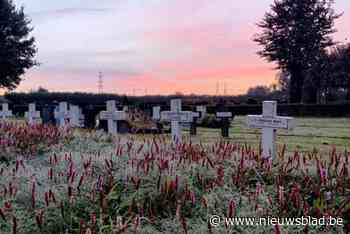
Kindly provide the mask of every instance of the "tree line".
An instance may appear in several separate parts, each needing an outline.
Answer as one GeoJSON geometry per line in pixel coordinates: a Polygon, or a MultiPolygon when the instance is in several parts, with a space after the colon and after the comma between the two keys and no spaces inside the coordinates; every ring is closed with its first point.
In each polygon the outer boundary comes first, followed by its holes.
{"type": "MultiPolygon", "coordinates": [[[[304,103],[313,103],[322,104],[338,102],[350,102],[350,43],[346,44],[334,45],[333,47],[323,51],[315,64],[306,72],[303,90],[302,101],[304,103]]],[[[281,102],[287,102],[290,98],[290,88],[291,75],[286,69],[277,74],[276,80],[275,84],[268,86],[261,85],[250,88],[247,93],[247,96],[254,99],[260,99],[266,97],[272,96],[281,102]]]]}
{"type": "MultiPolygon", "coordinates": [[[[262,21],[258,23],[262,33],[257,34],[253,40],[263,47],[258,53],[263,59],[276,64],[276,69],[280,70],[279,84],[282,84],[281,91],[288,92],[287,97],[290,103],[325,103],[331,101],[344,99],[350,101],[350,44],[339,44],[335,42],[331,35],[337,31],[334,26],[335,22],[342,15],[336,13],[333,8],[334,0],[275,0],[271,6],[271,10],[266,13],[262,21]]],[[[260,86],[252,88],[248,93],[255,93],[265,88],[260,86]]]]}

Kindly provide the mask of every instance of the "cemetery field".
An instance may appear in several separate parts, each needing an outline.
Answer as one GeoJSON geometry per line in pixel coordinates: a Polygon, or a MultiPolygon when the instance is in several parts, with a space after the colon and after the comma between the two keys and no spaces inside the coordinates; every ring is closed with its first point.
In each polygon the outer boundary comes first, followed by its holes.
{"type": "MultiPolygon", "coordinates": [[[[250,233],[335,233],[347,233],[350,229],[350,159],[349,152],[333,151],[323,155],[319,153],[305,154],[285,154],[271,162],[260,157],[257,151],[244,144],[236,144],[236,139],[241,135],[242,142],[254,138],[245,133],[245,117],[237,117],[232,129],[232,141],[220,141],[218,130],[198,129],[199,137],[203,137],[205,144],[191,143],[185,140],[180,144],[172,143],[166,135],[111,135],[99,130],[83,130],[66,127],[60,128],[49,125],[26,125],[14,121],[0,124],[0,233],[28,234],[27,233],[117,234],[130,233],[144,234],[163,233],[189,234],[250,233]],[[224,217],[266,217],[294,218],[308,217],[333,217],[340,218],[344,224],[335,226],[271,225],[259,226],[246,224],[224,225],[224,217]],[[221,217],[213,223],[213,217],[221,217]]],[[[347,128],[340,128],[347,120],[337,119],[329,130],[316,132],[327,120],[301,119],[300,124],[288,137],[306,132],[328,136],[326,132],[332,133],[342,132],[345,136],[347,128]],[[315,132],[308,130],[311,126],[315,132]]],[[[296,141],[292,144],[301,144],[302,140],[296,141]]]]}
{"type": "MultiPolygon", "coordinates": [[[[285,143],[287,147],[287,151],[291,152],[295,150],[302,151],[312,151],[314,147],[323,151],[328,152],[332,145],[336,146],[338,150],[350,149],[350,118],[296,118],[296,128],[290,131],[284,130],[278,130],[277,143],[280,149],[285,143]]],[[[230,140],[239,143],[247,143],[251,145],[258,146],[261,134],[259,129],[248,129],[246,122],[246,116],[236,116],[234,120],[231,124],[230,133],[230,140]]],[[[209,143],[216,140],[216,138],[220,136],[220,129],[198,128],[198,136],[191,139],[196,142],[200,140],[204,143],[209,143]]]]}

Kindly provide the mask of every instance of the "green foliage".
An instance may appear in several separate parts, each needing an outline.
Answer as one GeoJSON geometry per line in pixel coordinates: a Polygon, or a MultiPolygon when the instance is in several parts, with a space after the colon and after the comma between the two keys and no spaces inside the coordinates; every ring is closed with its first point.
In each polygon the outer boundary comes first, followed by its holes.
{"type": "Polygon", "coordinates": [[[198,124],[199,127],[212,128],[219,128],[221,127],[221,123],[220,122],[215,116],[216,115],[207,114],[201,122],[201,123],[198,124]]]}
{"type": "Polygon", "coordinates": [[[279,68],[289,72],[291,76],[290,102],[300,102],[302,97],[302,90],[306,73],[313,65],[321,53],[324,49],[333,45],[334,43],[330,35],[336,31],[334,28],[334,20],[341,16],[336,14],[332,8],[333,0],[276,0],[271,7],[271,12],[266,13],[264,18],[258,25],[262,30],[261,34],[257,35],[254,40],[264,48],[258,54],[270,62],[276,62],[279,68]]]}
{"type": "Polygon", "coordinates": [[[28,69],[38,64],[34,59],[36,53],[35,40],[30,34],[32,32],[33,28],[29,26],[31,22],[24,13],[23,8],[17,9],[11,0],[0,0],[0,88],[4,88],[13,89],[20,83],[21,77],[25,72],[28,69]]]}
{"type": "Polygon", "coordinates": [[[269,87],[261,85],[257,85],[259,86],[249,88],[247,92],[247,95],[251,97],[263,97],[269,95],[271,93],[271,89],[269,87]]]}

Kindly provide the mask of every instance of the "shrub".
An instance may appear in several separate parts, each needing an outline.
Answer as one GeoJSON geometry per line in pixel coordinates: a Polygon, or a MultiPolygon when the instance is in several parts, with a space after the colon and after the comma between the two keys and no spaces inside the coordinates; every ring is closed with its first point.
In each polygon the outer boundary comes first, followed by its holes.
{"type": "Polygon", "coordinates": [[[220,128],[221,126],[220,121],[214,116],[216,115],[213,115],[207,114],[204,119],[203,119],[201,123],[198,124],[198,126],[208,128],[220,128]]]}

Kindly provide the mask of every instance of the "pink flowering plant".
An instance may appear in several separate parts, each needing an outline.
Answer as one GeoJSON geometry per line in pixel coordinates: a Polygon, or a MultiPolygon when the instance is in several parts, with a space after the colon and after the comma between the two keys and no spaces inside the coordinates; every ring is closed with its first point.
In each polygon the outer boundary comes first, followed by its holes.
{"type": "Polygon", "coordinates": [[[64,142],[65,140],[69,140],[72,136],[71,129],[61,129],[54,126],[49,125],[45,125],[39,124],[30,126],[26,124],[13,123],[5,122],[0,122],[0,156],[3,160],[7,161],[13,159],[18,155],[26,157],[32,157],[45,151],[49,149],[50,146],[64,142]]]}
{"type": "Polygon", "coordinates": [[[60,144],[50,145],[50,150],[44,153],[45,157],[31,159],[19,158],[8,165],[0,164],[0,229],[7,233],[184,233],[282,233],[286,232],[315,233],[345,233],[349,231],[350,203],[350,182],[349,169],[350,154],[346,152],[338,152],[334,147],[327,155],[317,152],[287,154],[284,147],[279,151],[278,156],[273,162],[261,159],[260,150],[250,146],[221,141],[205,145],[186,142],[179,144],[169,143],[164,137],[146,137],[140,138],[128,137],[116,138],[111,142],[108,136],[99,132],[75,133],[75,137],[60,144]],[[213,228],[208,221],[211,215],[218,215],[222,217],[268,217],[297,217],[306,216],[319,217],[328,216],[344,218],[345,226],[312,226],[231,226],[223,225],[213,228]]]}

